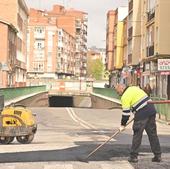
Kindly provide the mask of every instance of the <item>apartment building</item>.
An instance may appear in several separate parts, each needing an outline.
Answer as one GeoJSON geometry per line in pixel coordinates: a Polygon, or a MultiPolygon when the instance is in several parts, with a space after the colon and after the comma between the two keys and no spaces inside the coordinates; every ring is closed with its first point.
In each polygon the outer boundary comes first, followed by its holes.
{"type": "Polygon", "coordinates": [[[128,41],[127,55],[127,59],[126,63],[127,69],[126,67],[127,72],[130,72],[130,76],[127,78],[128,82],[127,83],[134,85],[139,85],[140,83],[140,65],[139,65],[141,53],[141,2],[142,4],[141,0],[129,0],[128,3],[128,14],[127,23],[128,21],[127,28],[128,33],[127,37],[128,41]]]}
{"type": "Polygon", "coordinates": [[[145,86],[147,82],[148,83],[150,84],[153,90],[153,96],[157,96],[161,98],[163,98],[170,99],[170,39],[168,35],[170,34],[170,22],[168,22],[168,18],[170,15],[170,1],[168,0],[142,0],[141,7],[141,29],[142,27],[141,32],[142,37],[141,42],[142,46],[141,47],[141,56],[140,60],[142,60],[143,65],[141,65],[143,69],[142,76],[142,86],[145,86]]]}
{"type": "Polygon", "coordinates": [[[16,66],[15,68],[16,56],[16,51],[17,47],[16,45],[17,33],[17,29],[11,24],[2,20],[0,20],[0,35],[1,39],[0,44],[0,51],[1,55],[0,56],[0,77],[1,81],[0,82],[0,86],[1,88],[6,87],[11,87],[15,85],[15,75],[16,66]]]}
{"type": "Polygon", "coordinates": [[[115,17],[116,11],[114,10],[110,10],[109,12],[108,10],[107,17],[106,33],[106,69],[111,72],[114,70],[114,65],[113,67],[114,63],[114,31],[115,17]]]}
{"type": "Polygon", "coordinates": [[[80,11],[72,9],[68,9],[66,12],[66,16],[70,16],[75,18],[75,23],[73,32],[69,32],[72,33],[74,33],[75,31],[76,43],[76,53],[75,57],[76,61],[75,68],[75,75],[77,78],[80,77],[83,79],[86,77],[87,72],[86,68],[87,70],[87,29],[88,17],[87,13],[80,11]]]}
{"type": "MultiPolygon", "coordinates": [[[[18,30],[17,31],[16,44],[17,49],[16,50],[16,59],[15,56],[15,51],[13,58],[15,58],[13,62],[12,60],[12,65],[9,65],[9,63],[3,63],[6,64],[9,70],[12,69],[11,72],[9,74],[6,70],[6,72],[5,75],[4,75],[7,80],[7,83],[3,85],[5,86],[3,87],[10,86],[16,86],[14,87],[21,86],[25,86],[26,84],[26,71],[27,53],[26,48],[27,30],[28,10],[24,0],[2,0],[0,4],[0,19],[7,23],[9,24],[7,25],[13,25],[14,29],[18,30]],[[11,73],[12,72],[13,75],[11,75],[11,73]],[[14,80],[13,78],[14,76],[14,80]]],[[[6,60],[7,62],[7,59],[3,59],[6,60]]],[[[8,37],[5,38],[8,39],[8,37]]],[[[5,57],[5,56],[6,55],[2,56],[5,57]]],[[[4,43],[6,42],[1,42],[4,43]]]]}
{"type": "Polygon", "coordinates": [[[124,19],[127,17],[128,13],[128,7],[120,7],[116,9],[115,17],[114,32],[114,71],[112,71],[111,80],[111,86],[114,85],[122,80],[123,80],[122,74],[121,74],[124,64],[124,19]]]}
{"type": "Polygon", "coordinates": [[[129,85],[131,82],[131,78],[130,78],[132,73],[130,67],[128,65],[128,15],[123,21],[123,66],[121,74],[121,76],[123,80],[123,82],[127,85],[129,85]]]}
{"type": "Polygon", "coordinates": [[[128,52],[127,54],[128,50],[128,16],[124,18],[123,23],[123,64],[124,66],[129,64],[127,62],[128,60],[128,52]]]}
{"type": "Polygon", "coordinates": [[[45,83],[45,79],[57,79],[70,78],[75,75],[75,44],[76,42],[74,37],[63,29],[58,27],[56,18],[48,17],[48,13],[44,11],[34,9],[30,9],[30,15],[28,29],[28,42],[27,40],[28,48],[28,59],[29,57],[28,64],[28,74],[29,82],[34,86],[34,81],[30,79],[36,79],[38,78],[41,83],[45,83]]]}
{"type": "MultiPolygon", "coordinates": [[[[87,55],[87,13],[80,11],[72,9],[65,9],[63,6],[59,5],[54,5],[52,10],[42,12],[43,14],[39,14],[40,16],[38,17],[42,17],[41,15],[43,15],[44,18],[47,18],[49,22],[53,23],[54,21],[56,26],[69,34],[74,38],[75,38],[75,43],[76,50],[74,54],[74,58],[75,62],[74,67],[74,78],[78,78],[77,79],[80,77],[84,78],[86,77],[87,55]]],[[[62,67],[61,64],[60,67],[62,67]]]]}

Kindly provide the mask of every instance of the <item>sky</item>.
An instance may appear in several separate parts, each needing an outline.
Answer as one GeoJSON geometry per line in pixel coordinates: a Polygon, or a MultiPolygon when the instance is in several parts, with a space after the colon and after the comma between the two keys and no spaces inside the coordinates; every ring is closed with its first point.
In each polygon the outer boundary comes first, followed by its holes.
{"type": "Polygon", "coordinates": [[[38,9],[45,9],[50,10],[54,4],[57,4],[65,6],[66,9],[71,8],[72,8],[83,11],[87,13],[88,13],[88,28],[87,43],[88,47],[96,46],[98,48],[105,48],[106,46],[106,21],[107,17],[106,16],[108,11],[116,9],[118,7],[123,6],[127,6],[128,2],[128,0],[25,0],[25,1],[29,8],[30,7],[38,9]]]}

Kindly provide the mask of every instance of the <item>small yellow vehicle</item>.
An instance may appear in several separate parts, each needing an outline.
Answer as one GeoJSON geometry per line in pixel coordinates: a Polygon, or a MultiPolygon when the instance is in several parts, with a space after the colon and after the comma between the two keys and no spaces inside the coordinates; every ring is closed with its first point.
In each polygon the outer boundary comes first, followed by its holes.
{"type": "Polygon", "coordinates": [[[33,115],[31,111],[24,106],[22,105],[17,105],[13,104],[7,107],[4,107],[0,113],[0,143],[3,144],[7,144],[11,143],[14,139],[16,136],[16,140],[20,143],[25,144],[31,143],[37,130],[37,126],[34,115],[33,115]]]}

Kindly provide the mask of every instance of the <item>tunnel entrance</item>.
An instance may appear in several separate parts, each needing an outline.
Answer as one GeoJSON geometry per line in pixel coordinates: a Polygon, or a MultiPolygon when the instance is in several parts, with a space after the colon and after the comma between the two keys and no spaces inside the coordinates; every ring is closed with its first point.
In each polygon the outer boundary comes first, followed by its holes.
{"type": "Polygon", "coordinates": [[[49,107],[73,107],[73,97],[71,96],[49,96],[49,107]]]}

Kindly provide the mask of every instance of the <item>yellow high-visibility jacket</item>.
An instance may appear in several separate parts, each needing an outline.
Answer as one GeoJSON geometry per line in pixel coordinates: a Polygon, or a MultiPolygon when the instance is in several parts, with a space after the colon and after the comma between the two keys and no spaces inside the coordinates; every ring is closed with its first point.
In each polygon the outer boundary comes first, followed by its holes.
{"type": "Polygon", "coordinates": [[[156,111],[153,105],[149,104],[148,103],[148,102],[150,99],[146,93],[140,88],[137,86],[131,86],[126,88],[121,97],[122,108],[123,110],[122,116],[121,125],[126,125],[127,120],[128,121],[130,114],[131,111],[136,113],[135,114],[136,118],[141,119],[143,119],[155,113],[156,113],[156,111]]]}

